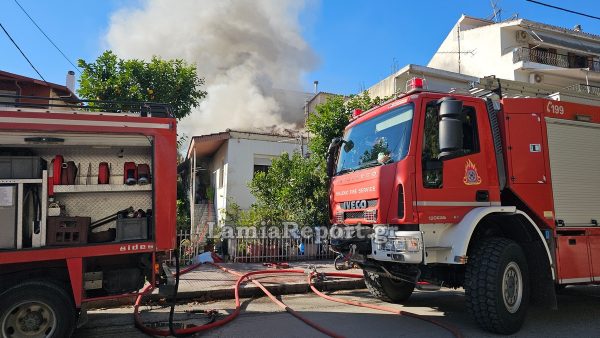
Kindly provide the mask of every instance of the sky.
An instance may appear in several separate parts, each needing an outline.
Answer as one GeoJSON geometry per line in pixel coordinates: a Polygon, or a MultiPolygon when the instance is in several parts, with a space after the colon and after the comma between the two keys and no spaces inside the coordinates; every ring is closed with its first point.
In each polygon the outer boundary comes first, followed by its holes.
{"type": "MultiPolygon", "coordinates": [[[[489,0],[424,0],[417,2],[386,0],[306,0],[298,19],[300,33],[317,58],[301,75],[301,88],[306,91],[312,91],[313,81],[318,79],[320,91],[348,94],[355,93],[376,83],[398,69],[408,64],[426,65],[429,60],[449,31],[462,14],[478,17],[489,17],[493,11],[489,0]]],[[[110,45],[106,40],[114,12],[143,6],[143,0],[98,0],[92,1],[58,0],[48,1],[18,0],[40,26],[75,64],[77,58],[92,61],[110,45]]],[[[63,84],[67,70],[74,69],[45,38],[25,15],[13,0],[1,0],[0,5],[0,22],[13,37],[47,81],[63,84]]],[[[585,32],[600,34],[600,21],[548,8],[522,0],[496,0],[501,10],[501,18],[506,19],[517,13],[522,18],[570,28],[579,23],[585,32]]],[[[40,78],[0,30],[0,70],[40,78]]],[[[544,0],[548,3],[600,17],[600,5],[592,5],[595,1],[574,0],[568,1],[544,0]]]]}

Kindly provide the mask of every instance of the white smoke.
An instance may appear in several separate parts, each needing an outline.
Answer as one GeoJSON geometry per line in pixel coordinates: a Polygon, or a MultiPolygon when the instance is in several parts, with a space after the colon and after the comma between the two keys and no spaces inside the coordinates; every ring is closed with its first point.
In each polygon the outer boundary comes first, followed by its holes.
{"type": "Polygon", "coordinates": [[[145,0],[138,7],[121,9],[112,15],[106,37],[107,47],[123,58],[137,58],[148,59],[154,55],[164,58],[181,58],[197,65],[199,75],[205,77],[207,96],[193,113],[179,123],[179,130],[188,135],[198,135],[213,132],[223,131],[227,128],[244,130],[268,127],[289,128],[303,119],[303,99],[295,100],[293,105],[277,99],[273,89],[299,90],[302,75],[314,65],[316,57],[301,35],[298,16],[309,4],[303,0],[216,0],[206,1],[184,0],[145,0]]]}

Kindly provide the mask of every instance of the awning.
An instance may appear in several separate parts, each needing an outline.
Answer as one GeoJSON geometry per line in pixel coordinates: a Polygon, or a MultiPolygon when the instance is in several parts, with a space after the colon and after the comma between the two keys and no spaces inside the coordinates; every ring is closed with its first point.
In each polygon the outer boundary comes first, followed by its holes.
{"type": "Polygon", "coordinates": [[[595,54],[600,54],[600,46],[596,46],[589,44],[576,40],[567,40],[559,38],[559,37],[536,31],[530,29],[528,32],[532,38],[533,38],[537,41],[553,45],[560,47],[582,51],[595,54]]]}

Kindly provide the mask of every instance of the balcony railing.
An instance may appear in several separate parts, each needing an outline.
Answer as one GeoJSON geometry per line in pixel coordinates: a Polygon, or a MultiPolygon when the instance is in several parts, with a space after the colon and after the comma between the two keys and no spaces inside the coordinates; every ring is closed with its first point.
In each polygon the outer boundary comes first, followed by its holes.
{"type": "Polygon", "coordinates": [[[513,63],[521,61],[532,62],[554,66],[564,68],[589,68],[591,71],[600,72],[600,61],[596,61],[590,60],[582,56],[560,54],[541,49],[533,49],[525,47],[518,47],[513,53],[513,63]]]}
{"type": "Polygon", "coordinates": [[[583,84],[575,84],[565,88],[565,90],[573,91],[577,92],[590,94],[598,96],[600,96],[600,87],[598,86],[589,85],[583,84]]]}

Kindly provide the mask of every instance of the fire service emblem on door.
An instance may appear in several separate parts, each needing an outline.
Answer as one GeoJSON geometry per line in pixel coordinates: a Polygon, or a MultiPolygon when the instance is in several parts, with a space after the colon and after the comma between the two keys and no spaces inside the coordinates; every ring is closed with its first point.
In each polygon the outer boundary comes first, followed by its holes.
{"type": "Polygon", "coordinates": [[[464,184],[467,185],[477,185],[481,184],[481,178],[478,174],[476,165],[469,159],[468,159],[465,165],[465,175],[463,179],[464,184]]]}

